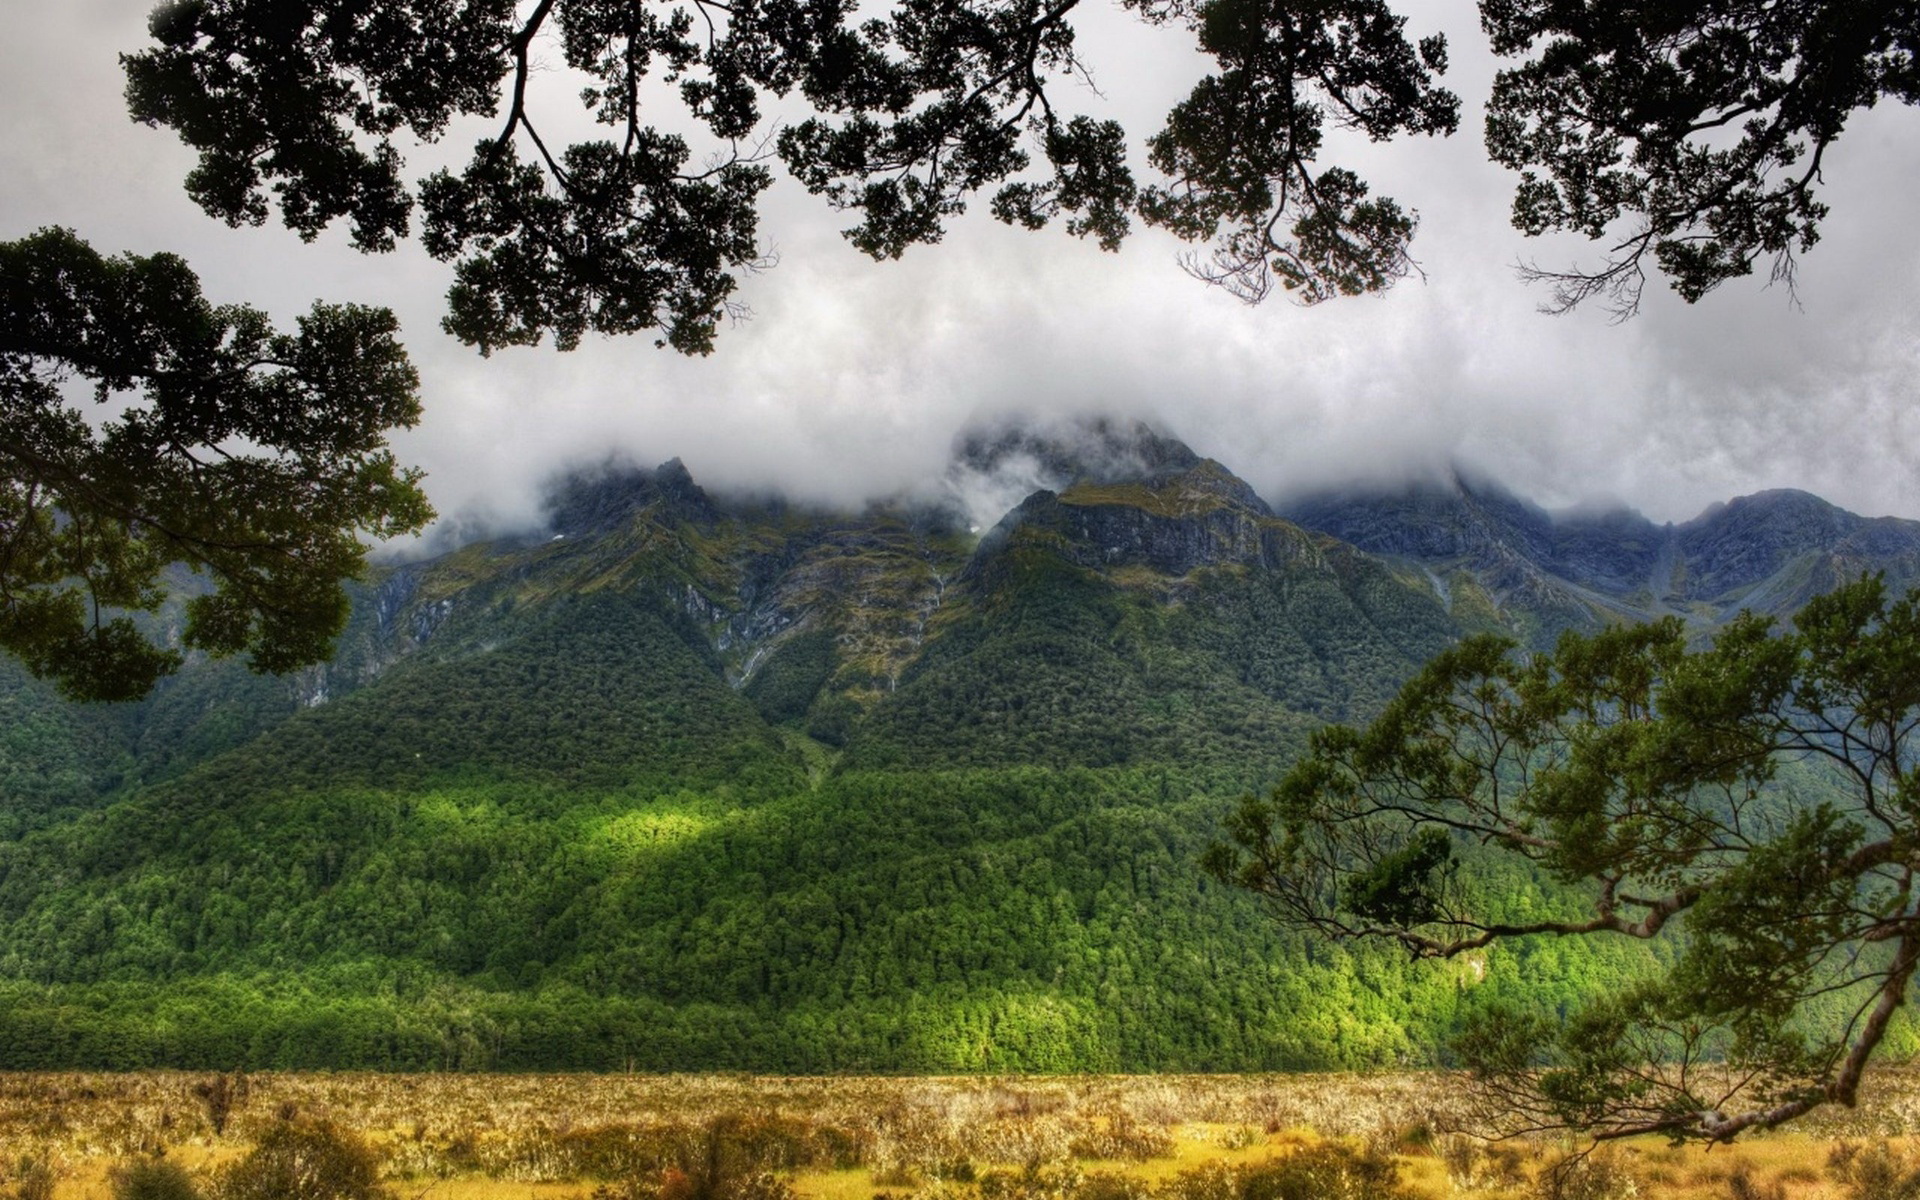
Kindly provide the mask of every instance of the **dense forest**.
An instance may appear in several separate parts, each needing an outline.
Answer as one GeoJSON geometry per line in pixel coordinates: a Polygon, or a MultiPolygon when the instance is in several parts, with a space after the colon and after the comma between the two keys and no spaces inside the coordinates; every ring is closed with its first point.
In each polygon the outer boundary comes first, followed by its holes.
{"type": "MultiPolygon", "coordinates": [[[[334,665],[290,680],[262,679],[231,663],[196,663],[139,705],[71,707],[9,665],[0,682],[0,1068],[181,1066],[821,1071],[1350,1069],[1443,1060],[1448,1036],[1475,1007],[1500,1001],[1552,1013],[1650,966],[1656,949],[1625,943],[1520,942],[1440,965],[1283,934],[1254,900],[1205,877],[1197,863],[1239,796],[1272,784],[1318,722],[1367,716],[1430,655],[1488,619],[1487,589],[1435,589],[1429,571],[1302,530],[1181,462],[1137,488],[1046,492],[976,544],[923,513],[817,514],[711,503],[677,473],[584,483],[556,509],[562,534],[473,547],[369,581],[334,665]]],[[[1516,916],[1573,905],[1563,885],[1512,866],[1476,860],[1469,871],[1481,911],[1516,916]]]]}

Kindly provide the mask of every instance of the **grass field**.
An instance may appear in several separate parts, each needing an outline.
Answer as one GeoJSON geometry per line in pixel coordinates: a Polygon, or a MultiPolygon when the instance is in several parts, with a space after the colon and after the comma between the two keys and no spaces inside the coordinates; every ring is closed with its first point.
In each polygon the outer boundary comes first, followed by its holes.
{"type": "Polygon", "coordinates": [[[1920,1196],[1920,1071],[1884,1071],[1859,1109],[1827,1112],[1796,1127],[1709,1151],[1650,1140],[1606,1147],[1568,1170],[1549,1170],[1566,1148],[1551,1142],[1488,1143],[1456,1132],[1465,1117],[1460,1080],[1445,1075],[934,1078],[767,1078],[736,1076],[214,1075],[184,1073],[0,1075],[0,1197],[39,1200],[372,1200],[725,1200],[1355,1200],[1468,1196],[1603,1200],[1645,1197],[1678,1200],[1883,1200],[1920,1196]],[[163,1179],[126,1168],[159,1161],[179,1167],[163,1179]]]}

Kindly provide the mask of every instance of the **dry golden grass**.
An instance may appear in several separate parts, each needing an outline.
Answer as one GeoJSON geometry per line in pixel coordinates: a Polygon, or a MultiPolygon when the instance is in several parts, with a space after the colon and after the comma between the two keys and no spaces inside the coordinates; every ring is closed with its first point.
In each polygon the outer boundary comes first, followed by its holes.
{"type": "MultiPolygon", "coordinates": [[[[723,1140],[743,1170],[773,1173],[804,1200],[1205,1200],[1199,1172],[1216,1166],[1244,1170],[1326,1143],[1393,1159],[1402,1185],[1420,1197],[1553,1198],[1542,1174],[1558,1149],[1545,1143],[1489,1144],[1451,1132],[1462,1117],[1457,1081],[1435,1074],[1018,1078],[832,1078],[263,1074],[244,1078],[159,1072],[138,1074],[0,1074],[0,1200],[29,1191],[26,1163],[52,1168],[55,1200],[109,1200],[114,1166],[160,1154],[210,1184],[278,1122],[329,1123],[366,1141],[400,1200],[586,1200],[600,1187],[603,1200],[674,1196],[672,1188],[633,1191],[635,1179],[658,1179],[723,1140]]],[[[1835,1146],[1850,1144],[1919,1155],[1908,1140],[1920,1132],[1920,1071],[1883,1071],[1860,1110],[1824,1113],[1796,1128],[1708,1151],[1648,1141],[1606,1147],[1562,1183],[1560,1200],[1863,1200],[1828,1163],[1835,1146]]]]}

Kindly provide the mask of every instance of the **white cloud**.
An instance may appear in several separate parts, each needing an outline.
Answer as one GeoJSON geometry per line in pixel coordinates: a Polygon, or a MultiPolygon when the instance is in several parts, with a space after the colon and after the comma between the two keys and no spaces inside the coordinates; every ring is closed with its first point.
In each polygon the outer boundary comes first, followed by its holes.
{"type": "MultiPolygon", "coordinates": [[[[532,520],[538,483],[565,462],[682,457],[702,483],[846,503],[940,475],[955,434],[970,421],[995,414],[1107,411],[1153,418],[1272,495],[1358,475],[1378,477],[1462,459],[1549,505],[1620,498],[1662,519],[1687,517],[1712,500],[1768,486],[1802,486],[1862,512],[1920,515],[1920,438],[1911,419],[1920,352],[1920,236],[1905,210],[1920,189],[1920,113],[1894,105],[1857,118],[1828,163],[1826,239],[1804,260],[1798,312],[1780,291],[1739,283],[1690,308],[1653,286],[1644,317],[1616,328],[1599,312],[1544,318],[1508,265],[1534,252],[1547,261],[1578,247],[1529,245],[1505,223],[1510,181],[1482,157],[1473,106],[1454,140],[1353,148],[1361,173],[1423,214],[1416,250],[1429,276],[1381,297],[1300,309],[1278,300],[1251,310],[1182,276],[1171,240],[1143,230],[1115,257],[1062,235],[1004,230],[979,212],[957,221],[946,242],[876,266],[845,246],[836,217],[788,182],[775,188],[763,226],[782,262],[743,287],[755,318],[722,334],[714,357],[687,361],[639,339],[593,340],[571,355],[520,349],[482,360],[437,330],[447,271],[415,248],[367,259],[331,235],[308,247],[278,228],[232,232],[198,213],[178,185],[192,158],[169,134],[126,121],[115,54],[142,44],[147,0],[89,0],[21,12],[1,49],[0,237],[68,223],[104,250],[172,248],[188,256],[216,299],[249,299],[287,320],[317,296],[393,305],[425,378],[427,418],[399,447],[430,472],[429,489],[444,513],[506,524],[532,520]]],[[[1169,36],[1097,13],[1085,43],[1107,97],[1076,96],[1087,109],[1124,115],[1136,135],[1191,82],[1191,56],[1156,49],[1169,36]]],[[[1413,12],[1416,30],[1445,26],[1455,41],[1454,85],[1473,101],[1490,71],[1469,4],[1445,2],[1413,12]]]]}

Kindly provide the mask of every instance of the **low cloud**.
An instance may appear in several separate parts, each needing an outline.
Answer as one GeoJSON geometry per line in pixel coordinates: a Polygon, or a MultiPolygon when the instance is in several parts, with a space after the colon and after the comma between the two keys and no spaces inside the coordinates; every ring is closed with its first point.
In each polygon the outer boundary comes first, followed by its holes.
{"type": "MultiPolygon", "coordinates": [[[[1362,175],[1422,213],[1415,251],[1427,273],[1386,295],[1302,309],[1278,299],[1251,309],[1182,275],[1176,241],[1142,230],[1115,256],[1061,234],[1009,231],[977,211],[957,221],[946,241],[885,265],[864,260],[837,235],[842,221],[789,182],[775,187],[763,223],[781,263],[742,286],[754,318],[722,332],[713,357],[684,360],[641,339],[591,340],[575,353],[514,349],[484,361],[437,329],[448,271],[413,247],[369,259],[329,234],[310,246],[276,228],[233,232],[199,214],[179,187],[192,158],[169,135],[126,122],[114,55],[142,44],[148,0],[92,0],[25,11],[0,53],[0,102],[22,118],[0,133],[0,237],[70,223],[103,250],[172,248],[188,256],[216,300],[250,300],[288,321],[318,296],[392,305],[426,382],[426,419],[397,441],[401,456],[427,469],[429,493],[459,530],[533,528],[542,484],[559,468],[621,456],[649,465],[679,455],[705,487],[782,492],[811,503],[852,504],[944,479],[960,432],[1017,413],[1049,418],[1098,413],[1148,419],[1244,476],[1269,499],[1350,479],[1384,479],[1464,463],[1549,506],[1622,501],[1658,519],[1684,519],[1714,500],[1775,485],[1807,488],[1859,512],[1920,516],[1920,437],[1911,418],[1920,363],[1920,232],[1904,213],[1920,186],[1920,113],[1893,105],[1857,117],[1825,165],[1832,216],[1798,279],[1799,309],[1783,290],[1741,281],[1691,307],[1652,284],[1644,316],[1617,327],[1598,311],[1548,319],[1509,268],[1517,258],[1588,254],[1584,244],[1530,245],[1505,223],[1512,179],[1484,161],[1471,111],[1455,139],[1352,148],[1362,175]]],[[[1178,55],[1155,67],[1154,34],[1109,13],[1087,39],[1096,70],[1135,135],[1191,80],[1192,62],[1178,55]]],[[[1469,3],[1445,3],[1415,17],[1454,36],[1457,89],[1475,100],[1489,71],[1469,3]]],[[[983,492],[972,499],[982,514],[1003,500],[983,492]]]]}

